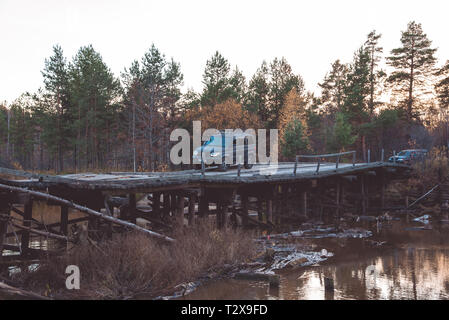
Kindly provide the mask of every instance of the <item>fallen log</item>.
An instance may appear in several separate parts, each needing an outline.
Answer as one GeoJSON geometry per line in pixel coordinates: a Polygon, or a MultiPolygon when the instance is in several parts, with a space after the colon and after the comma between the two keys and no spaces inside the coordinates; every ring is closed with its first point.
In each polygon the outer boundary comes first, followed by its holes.
{"type": "Polygon", "coordinates": [[[73,241],[68,238],[68,237],[61,235],[56,234],[54,233],[37,230],[29,227],[23,226],[13,223],[11,223],[13,226],[19,229],[25,230],[35,234],[43,236],[47,238],[51,238],[59,240],[68,241],[66,242],[73,241]]]}
{"type": "Polygon", "coordinates": [[[45,300],[51,300],[50,298],[42,296],[38,294],[21,289],[13,287],[2,282],[0,282],[0,291],[2,291],[8,294],[13,295],[17,295],[26,298],[30,299],[45,300]]]}
{"type": "Polygon", "coordinates": [[[417,203],[426,197],[430,194],[437,188],[441,185],[438,184],[435,186],[430,190],[422,196],[416,200],[411,204],[408,207],[407,205],[407,209],[410,208],[417,203]]]}
{"type": "Polygon", "coordinates": [[[2,189],[17,192],[22,192],[27,193],[41,199],[50,200],[57,203],[73,208],[77,210],[102,219],[106,221],[132,229],[146,234],[152,237],[166,241],[170,242],[174,242],[176,240],[174,239],[159,233],[140,227],[130,222],[119,219],[108,215],[74,203],[71,201],[48,194],[17,187],[0,184],[0,189],[2,189]]]}

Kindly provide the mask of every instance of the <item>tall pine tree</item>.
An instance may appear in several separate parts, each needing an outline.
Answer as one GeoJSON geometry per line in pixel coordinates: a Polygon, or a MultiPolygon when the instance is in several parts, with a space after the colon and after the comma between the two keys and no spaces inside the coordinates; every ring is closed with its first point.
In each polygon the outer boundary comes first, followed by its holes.
{"type": "Polygon", "coordinates": [[[407,120],[410,121],[417,116],[415,110],[416,105],[415,101],[418,95],[417,91],[424,83],[425,78],[431,74],[436,60],[435,55],[436,49],[430,47],[432,43],[428,38],[426,34],[422,31],[422,25],[413,21],[408,24],[407,30],[402,32],[401,40],[402,46],[391,51],[391,55],[388,59],[388,64],[396,69],[390,76],[388,80],[395,85],[400,94],[404,96],[405,100],[407,120]]]}

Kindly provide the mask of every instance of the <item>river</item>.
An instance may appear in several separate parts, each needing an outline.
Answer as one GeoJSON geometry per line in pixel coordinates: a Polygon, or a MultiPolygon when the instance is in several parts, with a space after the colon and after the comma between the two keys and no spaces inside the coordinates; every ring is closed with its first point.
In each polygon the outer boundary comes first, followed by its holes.
{"type": "Polygon", "coordinates": [[[279,288],[271,288],[266,282],[230,279],[224,279],[207,282],[182,299],[277,299],[300,300],[342,299],[449,299],[449,225],[447,221],[425,224],[417,222],[393,221],[380,227],[374,224],[364,226],[375,232],[371,239],[321,239],[315,241],[316,246],[333,252],[334,256],[319,264],[294,270],[276,272],[281,275],[279,288]],[[324,277],[334,279],[334,290],[324,290],[324,277]],[[385,241],[379,248],[375,245],[385,241]]]}

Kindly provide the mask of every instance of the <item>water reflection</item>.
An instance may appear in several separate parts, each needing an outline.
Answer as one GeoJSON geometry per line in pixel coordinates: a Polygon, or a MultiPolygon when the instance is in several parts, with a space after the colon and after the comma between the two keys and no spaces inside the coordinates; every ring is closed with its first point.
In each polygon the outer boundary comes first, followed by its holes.
{"type": "Polygon", "coordinates": [[[223,280],[210,282],[184,298],[191,299],[286,299],[290,300],[355,299],[449,299],[449,245],[446,228],[434,224],[432,230],[419,231],[415,230],[407,230],[403,223],[396,223],[381,231],[379,237],[395,245],[391,248],[369,252],[362,239],[346,243],[344,251],[336,253],[336,257],[323,265],[318,265],[295,271],[281,273],[281,285],[277,290],[270,288],[267,283],[235,280],[223,280]],[[324,277],[333,278],[335,291],[325,291],[324,286],[324,277]]]}

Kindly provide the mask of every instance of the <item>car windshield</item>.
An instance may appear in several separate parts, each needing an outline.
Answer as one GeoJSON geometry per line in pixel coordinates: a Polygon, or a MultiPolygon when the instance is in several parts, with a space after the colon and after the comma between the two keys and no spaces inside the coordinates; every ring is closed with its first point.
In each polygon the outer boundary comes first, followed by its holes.
{"type": "Polygon", "coordinates": [[[411,153],[408,151],[402,151],[398,153],[398,156],[407,156],[411,153]]]}
{"type": "MultiPolygon", "coordinates": [[[[222,140],[223,140],[221,135],[217,136],[211,136],[209,140],[204,143],[204,146],[222,146],[222,140]]],[[[230,137],[226,137],[226,140],[229,141],[233,138],[230,137]]]]}

